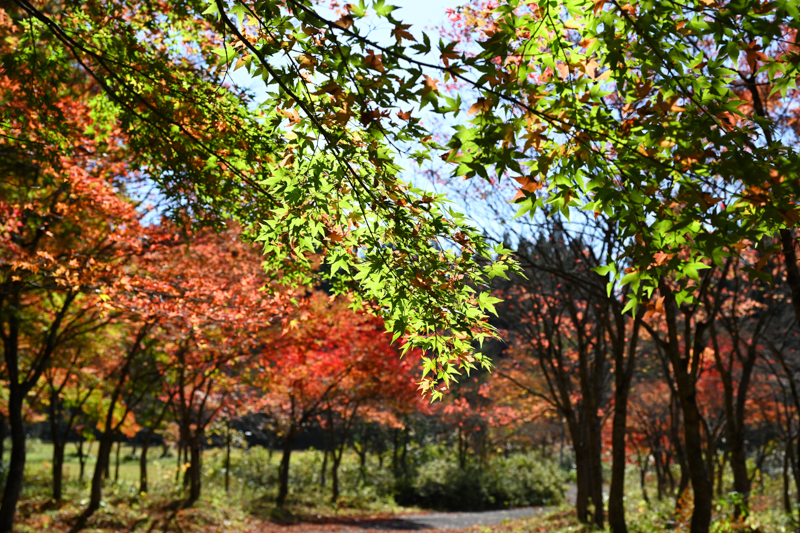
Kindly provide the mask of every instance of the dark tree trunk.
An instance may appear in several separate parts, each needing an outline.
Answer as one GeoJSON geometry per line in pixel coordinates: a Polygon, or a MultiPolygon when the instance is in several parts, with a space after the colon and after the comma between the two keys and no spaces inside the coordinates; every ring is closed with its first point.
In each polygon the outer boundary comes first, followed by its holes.
{"type": "MultiPolygon", "coordinates": [[[[614,533],[627,533],[627,527],[625,518],[624,491],[626,455],[626,446],[627,412],[628,398],[636,360],[636,354],[639,330],[642,318],[642,312],[634,320],[626,366],[624,338],[625,329],[624,320],[617,320],[618,335],[622,335],[622,339],[618,340],[615,347],[615,381],[614,414],[612,430],[612,471],[609,498],[608,512],[610,529],[614,533]]],[[[645,501],[647,496],[643,489],[645,501]]]]}
{"type": "MultiPolygon", "coordinates": [[[[650,501],[647,491],[646,486],[647,466],[648,467],[649,456],[645,456],[643,460],[640,456],[639,459],[639,464],[640,470],[639,474],[640,487],[642,494],[643,500],[649,507],[650,501]]],[[[609,511],[609,512],[611,516],[611,511],[609,511]]]]}
{"type": "Polygon", "coordinates": [[[63,470],[65,450],[65,443],[61,442],[54,442],[53,455],[53,461],[52,472],[53,480],[52,491],[53,489],[52,497],[55,502],[60,502],[62,498],[63,476],[63,470]]]}
{"type": "Polygon", "coordinates": [[[230,464],[231,442],[231,432],[230,423],[229,419],[226,423],[227,434],[226,435],[226,445],[225,468],[225,488],[226,494],[229,494],[230,484],[229,485],[230,473],[230,464]]]}
{"type": "Polygon", "coordinates": [[[79,482],[83,483],[85,472],[85,458],[83,450],[84,440],[83,436],[81,434],[79,437],[78,447],[77,451],[79,460],[79,482]]]}
{"type": "Polygon", "coordinates": [[[393,441],[392,460],[392,464],[393,474],[396,479],[398,477],[399,469],[399,429],[395,428],[393,431],[393,441]]]}
{"type": "Polygon", "coordinates": [[[99,508],[102,500],[102,495],[104,480],[104,473],[107,471],[113,446],[114,440],[113,433],[109,430],[101,435],[98,444],[97,458],[94,472],[92,478],[89,503],[83,514],[84,522],[99,508]]]}
{"type": "Polygon", "coordinates": [[[120,438],[117,442],[115,458],[115,472],[114,483],[117,484],[119,480],[120,455],[122,443],[121,435],[120,438]]]}
{"type": "MultiPolygon", "coordinates": [[[[589,434],[589,463],[591,471],[590,477],[592,502],[594,510],[592,518],[596,528],[600,529],[604,529],[604,509],[602,465],[602,437],[599,418],[595,413],[593,417],[590,413],[589,434]]],[[[592,412],[597,413],[593,406],[592,412]]]]}
{"type": "Polygon", "coordinates": [[[51,433],[51,439],[53,444],[52,479],[52,499],[56,502],[60,502],[62,498],[63,476],[63,471],[65,439],[62,435],[62,418],[60,402],[58,393],[51,383],[51,389],[49,409],[49,422],[51,433]]]}
{"type": "Polygon", "coordinates": [[[288,481],[291,455],[298,428],[292,427],[287,433],[284,439],[283,453],[279,468],[279,489],[276,503],[279,508],[284,506],[288,493],[288,481]]]}
{"type": "Polygon", "coordinates": [[[6,435],[5,420],[6,420],[4,415],[0,413],[0,471],[4,470],[4,447],[6,435]]]}
{"type": "Polygon", "coordinates": [[[792,297],[792,303],[798,325],[800,323],[800,275],[795,248],[795,241],[791,230],[787,229],[782,229],[780,233],[781,244],[787,276],[787,281],[792,297]]]}
{"type": "Polygon", "coordinates": [[[148,492],[148,481],[147,456],[149,447],[150,433],[149,431],[142,444],[139,461],[140,475],[140,494],[144,494],[148,492]]]}
{"type": "Polygon", "coordinates": [[[188,472],[189,476],[189,494],[186,503],[187,507],[192,505],[199,500],[201,492],[201,461],[202,457],[200,448],[202,440],[202,432],[200,431],[192,438],[188,444],[190,459],[188,472]]]}
{"type": "Polygon", "coordinates": [[[576,509],[578,520],[583,523],[587,523],[591,522],[591,513],[589,510],[589,502],[591,498],[591,471],[585,441],[585,431],[583,425],[578,423],[574,418],[573,413],[567,413],[566,417],[575,456],[576,476],[576,487],[577,491],[576,500],[576,509]]]}
{"type": "Polygon", "coordinates": [[[705,323],[696,324],[695,342],[692,346],[684,346],[686,355],[682,356],[678,338],[676,318],[677,305],[673,293],[663,282],[660,290],[665,299],[664,308],[666,313],[669,339],[666,347],[675,377],[684,423],[684,437],[686,449],[686,459],[694,497],[694,506],[689,533],[708,533],[711,519],[713,490],[704,459],[701,429],[702,419],[697,403],[695,375],[689,365],[691,356],[699,357],[697,351],[705,329],[705,323]]]}
{"type": "Polygon", "coordinates": [[[183,469],[184,462],[182,462],[183,446],[182,440],[179,440],[177,446],[177,461],[175,479],[176,486],[180,480],[180,475],[183,469]]]}
{"type": "Polygon", "coordinates": [[[789,455],[791,448],[791,442],[787,442],[784,450],[782,476],[782,483],[783,481],[782,491],[784,511],[787,515],[791,515],[792,511],[792,504],[790,496],[790,479],[789,472],[790,464],[789,455]]]}
{"type": "MultiPolygon", "coordinates": [[[[156,430],[163,420],[171,403],[172,398],[170,396],[170,400],[165,403],[157,419],[149,428],[143,440],[140,458],[140,493],[146,493],[148,489],[147,454],[150,442],[156,430]]],[[[162,457],[166,454],[164,453],[162,457]]]]}
{"type": "Polygon", "coordinates": [[[26,455],[25,447],[26,443],[25,427],[22,415],[23,394],[17,376],[11,375],[9,381],[8,413],[11,436],[11,450],[9,466],[0,511],[0,533],[10,533],[13,529],[16,507],[22,489],[26,455]]]}

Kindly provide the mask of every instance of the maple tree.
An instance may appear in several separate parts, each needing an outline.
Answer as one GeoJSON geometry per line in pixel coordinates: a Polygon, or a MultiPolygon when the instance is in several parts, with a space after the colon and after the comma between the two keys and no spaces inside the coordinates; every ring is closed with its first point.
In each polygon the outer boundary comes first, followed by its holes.
{"type": "Polygon", "coordinates": [[[382,407],[375,405],[382,400],[389,404],[389,397],[399,402],[415,399],[417,386],[409,374],[409,361],[399,359],[398,349],[390,344],[390,337],[383,333],[380,320],[362,313],[355,314],[347,308],[347,302],[316,292],[296,311],[296,315],[288,320],[287,328],[266,347],[264,355],[268,376],[255,376],[265,391],[262,409],[270,415],[274,429],[283,439],[283,452],[279,469],[277,502],[280,507],[286,502],[291,456],[295,440],[304,426],[324,411],[331,444],[336,440],[334,418],[343,420],[338,443],[333,449],[332,463],[333,499],[338,500],[338,469],[350,432],[360,409],[363,416],[381,418],[382,407]]]}
{"type": "MultiPolygon", "coordinates": [[[[496,335],[484,319],[493,302],[487,291],[474,290],[514,266],[503,248],[490,249],[478,231],[440,197],[418,189],[400,179],[393,143],[421,142],[423,159],[432,142],[417,119],[396,120],[375,107],[435,99],[435,83],[420,70],[409,72],[372,51],[350,28],[355,14],[345,14],[338,24],[328,21],[304,4],[259,2],[239,4],[188,2],[180,9],[172,9],[168,2],[149,2],[141,9],[108,2],[87,2],[75,10],[65,4],[51,11],[46,3],[18,0],[5,15],[11,19],[18,59],[34,65],[40,45],[61,59],[54,74],[66,75],[72,65],[99,90],[91,98],[98,124],[93,128],[98,135],[122,129],[137,164],[146,169],[173,210],[207,219],[235,217],[251,238],[263,243],[266,263],[288,283],[308,283],[317,253],[323,253],[328,269],[324,269],[337,291],[357,297],[383,317],[390,332],[425,352],[423,390],[438,398],[440,381],[446,383],[457,369],[489,364],[478,355],[472,356],[472,341],[496,335]],[[224,81],[236,61],[269,89],[260,100],[224,81]],[[383,89],[390,68],[403,88],[389,94],[383,89]],[[452,242],[456,248],[440,246],[441,241],[452,242]],[[291,61],[281,59],[288,49],[291,61]]],[[[375,13],[391,20],[392,8],[381,4],[375,13]]],[[[405,34],[398,29],[398,52],[405,34]]]]}
{"type": "MultiPolygon", "coordinates": [[[[26,396],[37,384],[60,347],[93,331],[104,319],[97,303],[99,289],[116,278],[123,259],[137,250],[136,233],[139,215],[132,203],[121,197],[119,190],[131,176],[123,140],[116,132],[109,132],[102,140],[86,134],[93,125],[90,106],[78,96],[85,88],[79,84],[30,92],[25,88],[34,75],[24,63],[6,58],[6,64],[15,70],[14,77],[6,70],[0,77],[5,97],[2,114],[3,135],[0,139],[4,155],[2,162],[5,178],[0,186],[0,210],[3,214],[3,230],[0,236],[0,316],[5,368],[8,385],[8,416],[12,440],[11,461],[0,510],[0,530],[10,531],[23,480],[25,461],[25,430],[22,413],[26,396]],[[42,108],[38,105],[43,99],[51,105],[42,108]]],[[[3,54],[9,54],[8,44],[5,40],[3,54]]]]}

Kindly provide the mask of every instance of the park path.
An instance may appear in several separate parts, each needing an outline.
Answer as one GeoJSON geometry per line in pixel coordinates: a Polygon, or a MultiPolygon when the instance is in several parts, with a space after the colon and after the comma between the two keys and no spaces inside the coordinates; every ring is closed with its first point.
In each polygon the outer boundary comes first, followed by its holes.
{"type": "Polygon", "coordinates": [[[261,523],[251,531],[254,533],[371,533],[393,531],[401,532],[442,530],[455,531],[463,530],[475,526],[486,526],[501,523],[505,521],[536,516],[551,508],[545,507],[531,507],[507,510],[468,512],[443,512],[371,518],[347,517],[331,517],[312,522],[301,522],[293,524],[279,524],[272,522],[261,523]]]}
{"type": "MultiPolygon", "coordinates": [[[[533,517],[553,509],[553,507],[528,507],[506,510],[465,512],[441,512],[380,517],[335,517],[325,518],[315,522],[303,522],[292,524],[278,524],[271,522],[259,524],[252,533],[384,533],[388,531],[428,531],[437,530],[458,531],[477,526],[488,526],[508,521],[533,517]]],[[[575,496],[575,486],[569,486],[566,496],[567,502],[573,503],[575,496]]]]}

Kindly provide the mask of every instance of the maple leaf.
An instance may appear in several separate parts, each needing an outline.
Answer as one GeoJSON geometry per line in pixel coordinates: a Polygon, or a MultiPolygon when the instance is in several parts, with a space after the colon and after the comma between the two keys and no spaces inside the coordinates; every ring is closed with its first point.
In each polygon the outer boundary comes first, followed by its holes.
{"type": "Polygon", "coordinates": [[[459,54],[453,51],[445,51],[441,53],[440,57],[441,59],[444,63],[446,67],[450,66],[449,60],[453,59],[454,60],[459,58],[459,54]]]}
{"type": "Polygon", "coordinates": [[[754,74],[756,71],[756,61],[759,60],[766,62],[769,61],[769,57],[760,50],[762,50],[762,46],[758,44],[753,39],[747,46],[745,50],[746,60],[751,70],[754,74]]]}
{"type": "Polygon", "coordinates": [[[402,39],[404,39],[417,42],[415,38],[411,33],[407,31],[411,26],[410,24],[397,24],[391,33],[396,39],[398,45],[402,45],[402,39]]]}
{"type": "Polygon", "coordinates": [[[473,114],[485,112],[491,109],[493,103],[490,99],[484,98],[478,98],[478,100],[471,106],[467,112],[468,116],[473,114]]]}
{"type": "Polygon", "coordinates": [[[291,111],[287,111],[280,108],[276,108],[277,112],[288,119],[290,120],[289,126],[293,126],[301,122],[301,118],[297,110],[293,108],[291,111]]]}
{"type": "Polygon", "coordinates": [[[336,96],[343,92],[341,87],[335,82],[331,81],[321,87],[316,91],[312,93],[315,95],[326,94],[330,94],[336,96]]]}
{"type": "Polygon", "coordinates": [[[367,51],[367,55],[364,60],[364,64],[370,69],[378,71],[382,73],[386,72],[384,65],[382,63],[382,54],[375,54],[373,50],[369,49],[367,51]]]}
{"type": "Polygon", "coordinates": [[[431,93],[431,92],[438,93],[438,80],[434,79],[427,75],[424,75],[425,79],[422,90],[422,95],[425,96],[431,93]]]}
{"type": "Polygon", "coordinates": [[[410,120],[411,116],[411,110],[407,111],[399,111],[396,113],[399,118],[405,121],[406,121],[410,120]]]}
{"type": "Polygon", "coordinates": [[[532,193],[541,188],[543,185],[534,178],[530,176],[519,176],[513,178],[522,186],[519,190],[530,192],[532,193]]]}
{"type": "Polygon", "coordinates": [[[317,60],[312,56],[305,54],[300,54],[296,58],[301,68],[305,68],[306,69],[313,73],[314,72],[314,68],[317,64],[317,60]]]}
{"type": "Polygon", "coordinates": [[[340,28],[347,29],[351,28],[354,24],[354,19],[351,13],[343,16],[338,20],[333,23],[340,28]]]}

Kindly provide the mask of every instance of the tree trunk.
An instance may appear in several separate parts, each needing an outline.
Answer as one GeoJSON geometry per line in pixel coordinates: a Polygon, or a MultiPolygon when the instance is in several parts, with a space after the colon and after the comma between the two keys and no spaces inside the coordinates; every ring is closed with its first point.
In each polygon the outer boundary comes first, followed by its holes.
{"type": "Polygon", "coordinates": [[[0,412],[0,471],[4,470],[4,451],[5,447],[4,447],[6,435],[5,426],[5,416],[0,412]]]}
{"type": "Polygon", "coordinates": [[[100,506],[104,480],[104,473],[107,471],[113,446],[114,440],[113,432],[107,431],[101,435],[98,444],[97,458],[94,472],[92,478],[90,493],[90,500],[88,505],[82,516],[87,520],[100,506]]]}
{"type": "Polygon", "coordinates": [[[53,475],[52,495],[53,501],[60,502],[62,498],[63,476],[63,471],[65,448],[65,442],[54,442],[53,454],[52,477],[53,475]]]}
{"type": "Polygon", "coordinates": [[[142,444],[139,463],[140,471],[140,494],[146,494],[148,491],[148,482],[147,459],[150,437],[150,432],[148,432],[142,444]]]}
{"type": "Polygon", "coordinates": [[[11,375],[9,381],[8,415],[11,434],[11,450],[9,466],[0,511],[0,533],[10,533],[13,529],[16,508],[22,488],[26,456],[26,437],[24,423],[22,414],[23,394],[16,375],[11,375]]]}
{"type": "Polygon", "coordinates": [[[396,479],[398,477],[399,469],[399,432],[399,428],[393,428],[393,441],[392,460],[392,464],[393,474],[396,479]]]}
{"type": "Polygon", "coordinates": [[[569,427],[571,435],[575,457],[577,495],[576,496],[576,509],[578,520],[585,524],[590,523],[592,518],[589,509],[589,503],[591,496],[591,474],[588,456],[586,452],[582,428],[578,428],[578,424],[569,422],[569,427]]]}
{"type": "Polygon", "coordinates": [[[52,499],[57,503],[61,501],[62,497],[65,436],[62,439],[62,419],[58,392],[50,382],[51,389],[49,409],[49,422],[53,446],[52,469],[52,499]]]}
{"type": "Polygon", "coordinates": [[[77,451],[79,460],[79,482],[83,483],[84,479],[85,469],[85,459],[83,451],[84,439],[81,434],[79,437],[78,447],[77,451]]]}
{"type": "Polygon", "coordinates": [[[596,528],[600,529],[604,529],[604,507],[603,488],[602,465],[602,431],[600,427],[600,420],[596,413],[594,406],[589,416],[590,420],[589,425],[589,463],[591,471],[590,475],[591,493],[592,503],[594,508],[593,517],[593,522],[596,528]]]}
{"type": "MultiPolygon", "coordinates": [[[[627,533],[627,529],[625,517],[624,492],[626,453],[627,405],[631,383],[635,366],[638,334],[642,318],[642,312],[634,320],[628,352],[627,365],[625,364],[624,321],[617,320],[618,328],[623,337],[622,342],[617,342],[615,348],[615,381],[614,414],[612,430],[612,471],[609,498],[608,512],[610,529],[614,533],[627,533]]],[[[647,496],[643,490],[645,501],[647,496]]]]}
{"type": "Polygon", "coordinates": [[[784,508],[784,512],[788,515],[791,515],[792,511],[792,505],[790,497],[789,457],[789,455],[791,448],[791,443],[787,442],[784,450],[783,459],[782,480],[783,484],[782,489],[782,499],[784,508]]]}
{"type": "Polygon", "coordinates": [[[792,297],[792,303],[796,319],[800,325],[800,270],[798,267],[795,246],[795,241],[791,229],[782,229],[780,233],[781,244],[787,276],[787,281],[792,297]]]}
{"type": "Polygon", "coordinates": [[[189,477],[189,495],[186,502],[187,507],[192,506],[199,499],[201,492],[201,455],[200,444],[202,440],[202,432],[198,430],[198,433],[189,441],[188,445],[190,458],[188,471],[189,477]]]}
{"type": "Polygon", "coordinates": [[[117,484],[119,480],[120,455],[122,443],[121,435],[119,440],[117,442],[115,460],[115,472],[114,483],[117,484]]]}
{"type": "MultiPolygon", "coordinates": [[[[640,487],[642,494],[643,499],[645,503],[649,506],[650,502],[646,487],[646,483],[647,469],[649,460],[649,456],[646,455],[643,460],[640,456],[639,459],[639,464],[640,470],[639,474],[640,487]]],[[[609,520],[611,523],[611,506],[609,506],[609,520]]]]}
{"type": "Polygon", "coordinates": [[[674,372],[684,423],[684,438],[686,449],[686,457],[694,498],[694,506],[689,533],[708,533],[711,519],[713,491],[704,460],[701,429],[702,419],[697,402],[695,377],[689,367],[690,355],[699,356],[696,352],[703,334],[704,324],[697,324],[694,345],[684,347],[686,355],[682,357],[678,337],[676,318],[677,303],[670,289],[662,283],[661,292],[665,299],[664,307],[667,319],[669,339],[667,343],[667,351],[674,372]]]}
{"type": "Polygon", "coordinates": [[[331,503],[335,504],[337,502],[340,495],[338,472],[342,457],[345,444],[343,439],[339,452],[334,448],[331,469],[332,490],[331,503]]]}
{"type": "Polygon", "coordinates": [[[227,433],[226,436],[226,445],[225,468],[225,490],[226,494],[229,494],[230,464],[231,440],[231,434],[230,421],[228,420],[226,424],[227,433]]]}
{"type": "MultiPolygon", "coordinates": [[[[157,420],[151,424],[143,440],[140,458],[140,493],[146,493],[148,489],[147,454],[150,442],[157,428],[162,422],[171,403],[173,397],[170,397],[170,400],[165,403],[157,420]]],[[[162,457],[166,454],[164,453],[162,457]]]]}
{"type": "Polygon", "coordinates": [[[299,428],[291,427],[284,439],[283,453],[279,469],[279,490],[276,502],[277,506],[282,508],[285,503],[288,493],[288,484],[290,461],[294,442],[299,428]]]}

